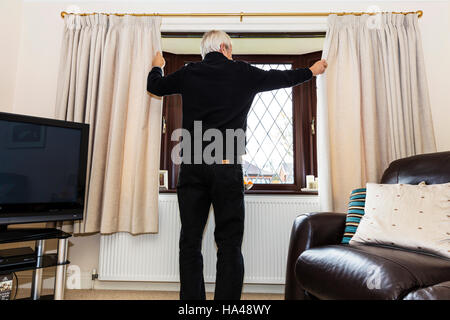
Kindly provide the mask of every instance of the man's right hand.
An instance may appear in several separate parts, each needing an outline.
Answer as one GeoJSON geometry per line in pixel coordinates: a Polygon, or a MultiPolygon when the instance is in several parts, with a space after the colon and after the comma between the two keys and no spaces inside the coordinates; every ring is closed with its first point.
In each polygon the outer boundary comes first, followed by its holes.
{"type": "Polygon", "coordinates": [[[158,67],[163,68],[165,65],[165,60],[162,56],[162,55],[160,51],[158,51],[153,59],[152,63],[152,67],[158,67]]]}
{"type": "Polygon", "coordinates": [[[327,63],[325,59],[323,59],[316,62],[309,68],[312,72],[313,76],[315,76],[324,73],[327,67],[327,63]]]}

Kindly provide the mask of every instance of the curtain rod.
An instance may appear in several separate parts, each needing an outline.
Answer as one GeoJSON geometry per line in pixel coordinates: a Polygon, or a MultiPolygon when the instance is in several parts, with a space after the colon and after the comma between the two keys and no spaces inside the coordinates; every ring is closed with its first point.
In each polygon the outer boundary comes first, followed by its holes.
{"type": "MultiPolygon", "coordinates": [[[[338,16],[347,15],[353,15],[360,16],[364,14],[373,15],[381,12],[293,12],[263,13],[265,12],[257,13],[244,12],[236,13],[94,13],[69,13],[62,10],[61,15],[62,19],[67,15],[74,15],[85,16],[97,14],[121,16],[129,15],[132,16],[149,16],[172,17],[240,17],[241,22],[243,21],[243,17],[266,17],[271,16],[271,17],[304,16],[310,17],[317,16],[327,16],[333,14],[340,15],[338,16]]],[[[423,14],[423,10],[419,10],[414,12],[390,12],[396,14],[417,14],[420,19],[423,14]]]]}

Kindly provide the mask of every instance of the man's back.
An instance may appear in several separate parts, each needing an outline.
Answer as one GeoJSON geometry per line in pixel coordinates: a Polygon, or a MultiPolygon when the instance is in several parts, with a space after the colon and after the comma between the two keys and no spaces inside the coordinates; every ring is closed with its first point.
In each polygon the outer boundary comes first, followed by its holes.
{"type": "Polygon", "coordinates": [[[194,121],[198,120],[202,121],[203,129],[215,128],[220,130],[246,128],[245,123],[246,117],[256,92],[251,88],[250,84],[247,80],[248,76],[246,69],[246,63],[229,60],[220,53],[214,52],[207,55],[203,61],[189,64],[185,67],[184,76],[184,81],[182,94],[183,104],[183,128],[191,131],[194,121]]]}
{"type": "Polygon", "coordinates": [[[172,74],[161,79],[161,69],[155,67],[149,74],[147,86],[148,91],[159,96],[178,93],[182,95],[183,105],[183,128],[193,131],[194,121],[202,121],[202,126],[204,130],[211,128],[218,129],[223,132],[227,129],[246,129],[246,118],[254,97],[259,92],[294,86],[312,78],[312,73],[308,68],[282,71],[278,70],[264,71],[245,62],[229,60],[221,52],[211,52],[206,55],[203,61],[195,63],[190,63],[172,74]]]}
{"type": "Polygon", "coordinates": [[[153,68],[148,77],[147,87],[148,91],[159,96],[181,93],[183,104],[183,113],[182,128],[188,130],[195,141],[191,145],[190,156],[199,159],[193,154],[201,152],[202,156],[205,149],[210,142],[203,140],[203,132],[209,129],[217,129],[222,133],[223,141],[221,154],[216,158],[217,150],[213,151],[215,159],[220,162],[222,158],[234,161],[245,152],[245,135],[247,115],[254,99],[255,95],[259,92],[294,86],[312,78],[312,73],[310,69],[302,68],[291,70],[272,70],[266,71],[262,70],[242,61],[232,61],[219,52],[209,52],[201,62],[190,63],[173,73],[162,78],[161,68],[153,68]],[[194,134],[194,121],[201,121],[201,137],[194,134]],[[226,136],[226,129],[232,129],[234,133],[232,140],[226,136]],[[193,144],[202,144],[201,150],[194,150],[193,144]],[[240,128],[242,135],[236,134],[240,128]]]}

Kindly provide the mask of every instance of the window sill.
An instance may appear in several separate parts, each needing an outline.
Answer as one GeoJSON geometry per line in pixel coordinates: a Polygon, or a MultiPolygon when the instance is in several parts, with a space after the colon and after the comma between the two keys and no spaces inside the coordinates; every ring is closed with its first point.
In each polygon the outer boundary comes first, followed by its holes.
{"type": "Polygon", "coordinates": [[[167,194],[176,193],[176,189],[169,189],[165,190],[159,190],[159,194],[167,194]]]}
{"type": "Polygon", "coordinates": [[[245,194],[254,195],[265,195],[269,194],[276,195],[318,195],[318,192],[308,192],[293,190],[251,190],[253,189],[245,191],[245,194]]]}
{"type": "MultiPolygon", "coordinates": [[[[276,195],[318,195],[318,192],[309,192],[290,190],[247,190],[246,189],[245,194],[250,195],[269,195],[267,194],[276,195]]],[[[162,194],[174,194],[176,193],[176,189],[169,189],[167,190],[160,190],[159,193],[162,194]]]]}

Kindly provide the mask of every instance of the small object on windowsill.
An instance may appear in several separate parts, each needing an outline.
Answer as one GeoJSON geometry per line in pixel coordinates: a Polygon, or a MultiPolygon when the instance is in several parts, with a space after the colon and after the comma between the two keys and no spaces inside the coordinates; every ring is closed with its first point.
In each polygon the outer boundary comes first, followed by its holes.
{"type": "Polygon", "coordinates": [[[314,189],[314,177],[315,179],[314,175],[307,175],[306,178],[306,184],[307,188],[312,189],[314,189]]]}
{"type": "Polygon", "coordinates": [[[318,178],[313,175],[307,175],[306,178],[306,189],[313,190],[317,191],[318,187],[318,178]]]}
{"type": "Polygon", "coordinates": [[[159,170],[159,190],[161,191],[168,190],[168,171],[166,170],[159,170]]]}
{"type": "Polygon", "coordinates": [[[244,186],[245,190],[250,190],[253,186],[253,182],[244,177],[244,186]]]}
{"type": "Polygon", "coordinates": [[[304,192],[318,192],[318,189],[305,188],[301,188],[301,191],[304,192]]]}

